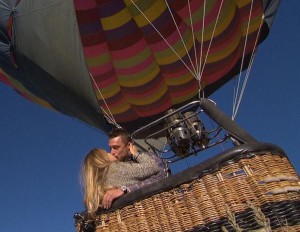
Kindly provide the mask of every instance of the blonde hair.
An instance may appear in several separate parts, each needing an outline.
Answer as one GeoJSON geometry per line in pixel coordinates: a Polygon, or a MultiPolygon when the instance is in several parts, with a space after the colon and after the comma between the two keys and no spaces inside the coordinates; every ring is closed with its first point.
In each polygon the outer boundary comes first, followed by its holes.
{"type": "Polygon", "coordinates": [[[107,173],[108,168],[112,161],[110,160],[106,151],[101,149],[95,148],[90,151],[85,158],[82,166],[81,173],[81,182],[84,192],[84,204],[88,212],[93,216],[97,210],[101,205],[102,199],[106,190],[110,187],[105,185],[105,180],[107,173]]]}

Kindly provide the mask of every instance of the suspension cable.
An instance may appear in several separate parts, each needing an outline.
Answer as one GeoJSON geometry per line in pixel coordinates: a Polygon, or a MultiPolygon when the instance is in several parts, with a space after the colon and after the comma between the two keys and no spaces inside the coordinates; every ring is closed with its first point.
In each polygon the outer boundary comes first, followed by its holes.
{"type": "MultiPolygon", "coordinates": [[[[201,93],[201,87],[202,89],[201,82],[202,77],[205,67],[208,57],[213,39],[216,29],[219,19],[219,17],[221,13],[221,9],[223,5],[223,0],[222,1],[219,8],[216,20],[214,26],[212,34],[210,40],[206,55],[202,66],[203,51],[204,37],[205,23],[206,5],[206,0],[204,0],[204,5],[202,23],[202,24],[201,43],[199,63],[199,67],[196,79],[198,79],[199,91],[199,99],[203,98],[202,97],[200,93],[201,93]]],[[[204,97],[204,92],[203,95],[204,97]]]]}
{"type": "MultiPolygon", "coordinates": [[[[165,0],[166,4],[177,30],[180,37],[183,45],[189,58],[191,64],[193,68],[194,72],[193,72],[180,56],[172,46],[167,40],[159,31],[156,27],[150,20],[147,16],[139,7],[133,0],[131,0],[131,2],[136,8],[144,17],[148,22],[165,42],[174,53],[180,60],[193,76],[198,80],[199,80],[199,91],[201,91],[201,80],[205,67],[206,62],[208,58],[214,35],[215,35],[216,30],[224,0],[221,1],[220,7],[219,7],[217,16],[212,33],[207,51],[204,61],[202,66],[203,50],[204,33],[205,23],[206,1],[207,0],[204,0],[204,9],[203,16],[202,29],[202,33],[201,38],[202,36],[201,48],[199,58],[196,56],[196,64],[197,62],[196,69],[192,61],[188,51],[185,43],[179,29],[169,5],[168,6],[167,0],[165,0]],[[198,63],[198,59],[199,61],[199,66],[198,63]]],[[[193,27],[191,11],[190,5],[190,1],[188,0],[189,13],[190,15],[191,29],[192,33],[195,52],[196,55],[196,51],[195,35],[193,27]]]]}
{"type": "Polygon", "coordinates": [[[196,78],[196,75],[183,60],[180,56],[175,50],[169,43],[166,39],[159,31],[155,26],[150,20],[136,4],[133,0],[131,0],[132,3],[137,9],[144,17],[148,22],[160,36],[166,43],[169,47],[180,60],[193,76],[196,78]]]}
{"type": "Polygon", "coordinates": [[[238,100],[237,104],[236,109],[232,117],[233,121],[234,120],[237,114],[242,98],[243,97],[246,85],[249,78],[252,67],[254,60],[257,48],[258,41],[262,26],[263,25],[264,15],[262,15],[262,16],[258,32],[256,38],[253,51],[251,55],[251,56],[248,68],[246,74],[244,82],[242,88],[241,93],[238,100]]]}
{"type": "MultiPolygon", "coordinates": [[[[103,101],[107,110],[108,110],[108,112],[102,107],[101,107],[99,103],[99,107],[105,116],[115,125],[119,127],[120,127],[117,123],[106,101],[103,96],[101,91],[98,86],[92,74],[89,72],[91,78],[94,84],[94,85],[96,88],[101,97],[101,98],[103,101]]],[[[98,100],[97,96],[96,99],[98,100]]]]}
{"type": "Polygon", "coordinates": [[[237,86],[234,91],[233,102],[232,119],[234,118],[234,114],[236,114],[237,99],[239,94],[239,86],[241,81],[241,77],[243,68],[244,61],[246,50],[246,48],[248,40],[248,36],[250,25],[251,18],[252,14],[253,4],[253,0],[251,2],[251,4],[250,9],[247,26],[246,35],[244,43],[242,58],[238,80],[237,86]]]}
{"type": "MultiPolygon", "coordinates": [[[[184,47],[188,57],[189,57],[190,62],[192,67],[193,67],[194,73],[196,73],[196,70],[193,63],[188,50],[186,46],[185,42],[180,31],[176,22],[173,14],[171,9],[170,8],[169,4],[168,4],[167,0],[165,0],[165,2],[172,18],[174,24],[181,39],[181,41],[184,47]]],[[[193,36],[194,38],[194,35],[193,36]]]]}
{"type": "Polygon", "coordinates": [[[211,46],[213,39],[216,29],[219,18],[221,11],[222,5],[223,7],[223,1],[225,0],[222,0],[222,1],[219,8],[216,21],[214,25],[213,31],[211,37],[208,48],[205,58],[205,60],[204,60],[202,69],[201,69],[199,74],[198,72],[197,78],[199,81],[200,83],[205,67],[208,57],[211,46]]]}
{"type": "Polygon", "coordinates": [[[242,87],[237,103],[237,105],[235,109],[235,112],[233,112],[232,119],[233,120],[235,120],[235,118],[237,114],[242,98],[243,97],[247,82],[249,78],[250,74],[250,70],[251,70],[254,59],[255,54],[254,53],[251,57],[248,67],[247,71],[242,87]]]}
{"type": "Polygon", "coordinates": [[[190,0],[188,0],[188,4],[190,19],[191,31],[193,40],[194,52],[195,59],[196,71],[194,72],[198,73],[199,72],[198,59],[196,45],[195,36],[193,24],[192,14],[191,11],[190,0]]]}
{"type": "MultiPolygon", "coordinates": [[[[203,48],[204,34],[205,26],[205,22],[206,6],[206,0],[204,0],[203,14],[202,21],[202,25],[201,38],[201,42],[199,62],[198,68],[199,67],[197,74],[199,74],[202,67],[201,68],[202,64],[203,48]]],[[[199,86],[201,90],[201,83],[200,85],[201,77],[199,77],[199,86]]]]}

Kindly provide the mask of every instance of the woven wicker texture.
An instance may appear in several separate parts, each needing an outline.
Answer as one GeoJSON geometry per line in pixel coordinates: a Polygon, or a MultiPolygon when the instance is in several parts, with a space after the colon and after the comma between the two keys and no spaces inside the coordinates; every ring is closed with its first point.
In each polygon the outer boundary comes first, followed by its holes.
{"type": "MultiPolygon", "coordinates": [[[[287,158],[270,153],[266,153],[255,156],[245,158],[232,162],[228,162],[217,171],[206,175],[200,178],[181,185],[175,188],[150,197],[110,213],[99,215],[95,223],[95,232],[106,231],[159,231],[237,231],[241,229],[245,231],[269,228],[275,231],[300,231],[300,178],[287,158]]],[[[82,231],[79,226],[77,226],[77,231],[82,231]]]]}

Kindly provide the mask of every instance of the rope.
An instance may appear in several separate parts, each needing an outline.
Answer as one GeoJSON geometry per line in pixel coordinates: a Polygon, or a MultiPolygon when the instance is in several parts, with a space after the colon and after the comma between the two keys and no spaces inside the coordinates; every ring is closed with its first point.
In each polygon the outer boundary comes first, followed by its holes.
{"type": "Polygon", "coordinates": [[[246,32],[246,36],[244,44],[242,59],[238,80],[237,86],[233,93],[235,93],[233,99],[233,105],[232,120],[234,117],[234,115],[236,111],[237,100],[239,92],[239,88],[241,77],[244,61],[244,59],[246,51],[246,47],[248,38],[248,34],[250,25],[250,21],[252,13],[253,4],[253,0],[251,1],[251,5],[248,20],[247,28],[246,32]]]}
{"type": "Polygon", "coordinates": [[[196,75],[188,66],[179,55],[169,43],[159,31],[155,26],[147,17],[142,11],[136,4],[133,0],[131,0],[132,3],[137,9],[144,17],[148,22],[155,30],[166,43],[169,47],[180,60],[193,76],[196,78],[196,75]]]}
{"type": "Polygon", "coordinates": [[[184,41],[181,33],[176,22],[171,9],[170,8],[168,2],[167,4],[167,0],[165,0],[166,4],[172,18],[174,24],[181,39],[181,41],[189,58],[189,59],[194,71],[195,74],[196,72],[196,70],[193,63],[188,50],[184,41]]]}
{"type": "MultiPolygon", "coordinates": [[[[203,48],[204,34],[205,22],[206,6],[206,0],[204,0],[203,14],[202,23],[202,27],[201,40],[201,44],[199,63],[199,68],[197,73],[199,74],[201,69],[202,63],[203,48]]],[[[199,87],[201,87],[200,80],[202,78],[199,78],[199,87]]]]}
{"type": "Polygon", "coordinates": [[[252,0],[249,14],[247,28],[246,32],[246,36],[244,44],[243,52],[242,56],[242,60],[241,64],[240,69],[238,80],[237,86],[234,90],[233,105],[232,115],[232,119],[234,119],[237,111],[236,108],[237,104],[237,100],[239,92],[239,86],[241,81],[241,77],[244,61],[244,59],[246,51],[246,47],[248,39],[248,35],[250,24],[251,17],[252,13],[253,4],[253,0],[252,0]]]}
{"type": "MultiPolygon", "coordinates": [[[[198,66],[197,75],[198,76],[202,67],[201,68],[202,64],[203,48],[204,35],[205,23],[206,6],[206,0],[204,0],[203,14],[202,21],[202,27],[201,38],[201,42],[199,58],[199,62],[198,66]]],[[[201,78],[200,76],[196,79],[198,79],[199,91],[199,99],[201,99],[202,98],[201,93],[201,78]]],[[[197,57],[196,55],[196,59],[197,61],[197,57]]],[[[204,93],[203,94],[204,96],[204,93]]]]}
{"type": "Polygon", "coordinates": [[[195,59],[196,67],[196,73],[200,72],[199,71],[199,66],[197,66],[198,62],[197,54],[196,45],[194,30],[193,25],[193,21],[191,11],[190,4],[190,0],[188,0],[188,4],[190,19],[191,30],[193,41],[194,50],[194,54],[196,61],[195,59]]]}
{"type": "MultiPolygon", "coordinates": [[[[107,105],[106,101],[99,88],[93,77],[93,75],[89,72],[91,78],[94,84],[94,85],[99,93],[104,103],[106,108],[107,108],[108,112],[108,113],[106,112],[104,108],[102,108],[99,104],[99,107],[107,118],[115,125],[119,127],[119,126],[116,121],[111,111],[110,110],[109,106],[107,105]]],[[[97,96],[96,98],[98,99],[97,96]]]]}
{"type": "Polygon", "coordinates": [[[221,10],[221,9],[223,5],[223,0],[222,1],[222,2],[221,2],[217,17],[213,30],[209,44],[208,48],[204,62],[203,69],[202,67],[201,74],[200,72],[198,76],[197,74],[197,79],[198,79],[200,83],[202,76],[206,63],[209,53],[210,49],[212,43],[216,28],[219,18],[221,10]]]}
{"type": "MultiPolygon", "coordinates": [[[[239,94],[238,102],[237,100],[236,105],[233,105],[234,108],[233,109],[232,120],[234,120],[238,112],[239,107],[242,100],[242,98],[244,94],[245,89],[249,78],[252,67],[254,61],[256,50],[259,37],[263,23],[264,15],[263,15],[261,20],[258,32],[256,36],[256,38],[253,49],[251,54],[250,61],[248,67],[243,84],[240,95],[239,94]]],[[[247,30],[247,34],[248,36],[248,32],[247,30]]],[[[244,59],[244,55],[243,53],[243,57],[244,59]]],[[[240,73],[241,75],[241,70],[240,73]]],[[[249,20],[250,22],[250,19],[249,20]]],[[[242,66],[241,67],[242,69],[242,66]]]]}

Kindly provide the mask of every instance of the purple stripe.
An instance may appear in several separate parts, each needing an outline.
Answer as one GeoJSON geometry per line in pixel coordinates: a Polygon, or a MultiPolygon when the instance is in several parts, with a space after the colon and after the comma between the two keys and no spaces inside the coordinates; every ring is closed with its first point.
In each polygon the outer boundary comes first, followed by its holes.
{"type": "Polygon", "coordinates": [[[85,35],[94,34],[98,32],[102,32],[103,30],[101,24],[100,25],[99,21],[93,21],[95,22],[91,22],[86,24],[82,24],[82,23],[78,25],[79,29],[81,35],[85,35]]]}
{"type": "MultiPolygon", "coordinates": [[[[160,31],[159,29],[164,27],[170,20],[173,21],[170,15],[168,10],[165,10],[163,13],[152,22],[151,22],[155,27],[156,28],[160,31]]],[[[146,35],[151,34],[154,32],[157,33],[156,31],[151,24],[147,24],[147,25],[141,28],[142,32],[146,35]]]]}
{"type": "Polygon", "coordinates": [[[106,2],[99,0],[98,3],[98,8],[99,14],[101,18],[105,17],[109,17],[117,13],[123,9],[127,7],[126,6],[123,1],[117,0],[110,0],[106,2]]]}
{"type": "Polygon", "coordinates": [[[141,34],[139,29],[134,20],[132,19],[127,23],[125,24],[120,27],[116,28],[112,30],[105,31],[106,38],[109,40],[120,40],[124,37],[131,34],[141,34]]]}

